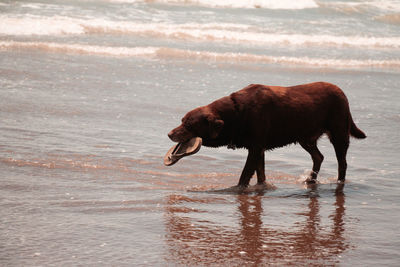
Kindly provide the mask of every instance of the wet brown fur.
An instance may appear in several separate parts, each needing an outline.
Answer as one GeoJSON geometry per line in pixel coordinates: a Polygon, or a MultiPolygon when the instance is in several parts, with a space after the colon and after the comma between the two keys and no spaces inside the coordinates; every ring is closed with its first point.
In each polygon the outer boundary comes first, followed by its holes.
{"type": "Polygon", "coordinates": [[[168,134],[171,140],[177,142],[183,142],[195,136],[202,137],[204,146],[215,147],[228,146],[228,148],[245,148],[249,151],[246,163],[239,181],[239,186],[247,186],[253,174],[257,172],[257,180],[259,184],[265,183],[264,151],[294,143],[298,143],[311,155],[313,162],[313,170],[307,180],[310,184],[315,182],[323,160],[323,156],[317,147],[317,141],[322,134],[326,133],[334,147],[338,162],[338,181],[344,182],[347,168],[346,157],[350,135],[359,139],[366,138],[365,134],[354,124],[350,111],[348,101],[342,90],[335,85],[323,82],[315,83],[307,84],[290,87],[269,86],[258,84],[252,84],[239,91],[215,101],[208,105],[194,109],[186,114],[182,120],[182,124],[168,134]]]}

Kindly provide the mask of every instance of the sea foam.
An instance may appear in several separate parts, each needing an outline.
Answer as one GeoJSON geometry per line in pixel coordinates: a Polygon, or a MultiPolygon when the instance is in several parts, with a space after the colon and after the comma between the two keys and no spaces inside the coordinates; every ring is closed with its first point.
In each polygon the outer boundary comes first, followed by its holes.
{"type": "Polygon", "coordinates": [[[379,68],[400,69],[400,60],[395,59],[385,60],[376,60],[368,59],[364,60],[350,59],[321,58],[303,57],[273,56],[247,53],[202,51],[161,47],[117,47],[77,44],[72,44],[45,42],[28,42],[6,41],[0,41],[0,51],[29,50],[35,50],[54,53],[81,54],[99,56],[126,57],[138,57],[162,60],[167,60],[172,59],[210,62],[233,63],[242,63],[249,62],[254,63],[277,64],[283,64],[313,67],[340,68],[379,68]]]}
{"type": "MultiPolygon", "coordinates": [[[[255,8],[278,9],[298,9],[317,8],[318,4],[313,0],[282,0],[278,1],[274,0],[221,0],[217,1],[213,0],[155,0],[150,2],[152,2],[168,4],[176,4],[180,5],[184,4],[189,5],[196,5],[209,7],[224,8],[255,8]]],[[[149,2],[148,0],[109,0],[109,2],[122,3],[128,3],[149,2]]]]}
{"type": "Polygon", "coordinates": [[[364,35],[354,35],[350,36],[323,34],[314,33],[314,34],[266,32],[262,28],[252,25],[228,23],[184,23],[180,24],[166,23],[146,23],[130,21],[115,21],[104,19],[81,19],[59,16],[48,17],[34,16],[28,16],[19,18],[7,17],[0,17],[0,21],[4,21],[0,25],[0,34],[5,35],[21,36],[32,35],[67,35],[100,34],[133,35],[155,38],[166,38],[178,40],[185,40],[207,42],[221,42],[239,44],[261,45],[318,46],[323,47],[332,46],[380,48],[400,48],[400,37],[380,37],[364,35]]]}

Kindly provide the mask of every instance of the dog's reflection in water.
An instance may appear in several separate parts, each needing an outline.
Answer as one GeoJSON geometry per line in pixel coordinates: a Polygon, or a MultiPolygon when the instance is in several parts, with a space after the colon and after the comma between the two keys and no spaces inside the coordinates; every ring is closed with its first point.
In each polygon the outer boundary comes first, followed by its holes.
{"type": "Polygon", "coordinates": [[[288,216],[288,220],[295,223],[285,222],[283,217],[275,219],[270,217],[268,203],[272,200],[261,191],[257,193],[247,194],[228,195],[204,194],[194,197],[175,195],[169,196],[165,211],[166,241],[168,248],[168,255],[165,260],[185,265],[228,265],[253,264],[257,266],[272,264],[300,265],[311,264],[321,265],[338,263],[341,255],[350,245],[346,239],[344,218],[345,214],[345,195],[343,191],[343,185],[338,185],[336,191],[330,191],[335,197],[333,212],[328,217],[329,222],[328,226],[322,225],[320,212],[321,206],[318,185],[312,185],[305,194],[297,197],[308,199],[307,207],[300,212],[285,212],[283,216],[288,216]],[[234,209],[231,202],[233,196],[237,205],[234,209]],[[209,207],[213,211],[201,210],[209,207]]]}

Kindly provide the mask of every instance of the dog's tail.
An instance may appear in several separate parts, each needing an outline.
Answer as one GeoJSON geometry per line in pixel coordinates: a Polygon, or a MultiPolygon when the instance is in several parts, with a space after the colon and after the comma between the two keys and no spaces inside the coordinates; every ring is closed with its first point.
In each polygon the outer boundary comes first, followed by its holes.
{"type": "Polygon", "coordinates": [[[366,134],[356,126],[352,118],[351,117],[350,132],[351,136],[352,136],[358,139],[362,139],[366,138],[366,134]]]}

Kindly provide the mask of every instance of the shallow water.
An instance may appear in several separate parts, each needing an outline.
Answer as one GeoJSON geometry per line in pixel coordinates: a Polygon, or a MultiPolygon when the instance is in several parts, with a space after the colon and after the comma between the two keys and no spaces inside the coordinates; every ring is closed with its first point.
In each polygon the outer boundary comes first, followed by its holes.
{"type": "Polygon", "coordinates": [[[298,1],[300,6],[292,6],[284,1],[277,7],[270,1],[259,1],[258,8],[246,1],[227,1],[217,6],[208,1],[189,1],[189,5],[178,1],[4,1],[0,6],[0,265],[9,266],[89,265],[158,266],[326,265],[375,265],[398,266],[400,257],[399,202],[400,97],[399,92],[400,53],[397,14],[400,9],[396,1],[341,2],[333,1],[298,1]],[[278,189],[242,194],[216,191],[236,184],[246,157],[246,151],[202,148],[197,154],[183,159],[170,168],[163,165],[163,156],[173,144],[166,135],[189,109],[206,104],[252,83],[287,86],[321,80],[335,83],[346,92],[356,124],[369,136],[364,140],[352,139],[348,155],[348,181],[341,191],[335,183],[337,165],[332,147],[325,136],[318,145],[325,156],[317,187],[308,188],[302,183],[312,164],[308,154],[298,146],[290,146],[266,153],[267,177],[278,189]]]}

